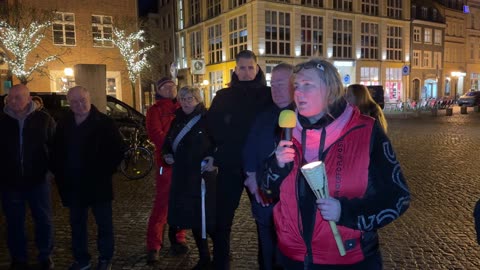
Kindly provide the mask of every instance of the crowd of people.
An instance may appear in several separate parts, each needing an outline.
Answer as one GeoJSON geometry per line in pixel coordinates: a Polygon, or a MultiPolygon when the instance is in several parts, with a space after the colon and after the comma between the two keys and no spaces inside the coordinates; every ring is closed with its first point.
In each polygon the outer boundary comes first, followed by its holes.
{"type": "MultiPolygon", "coordinates": [[[[168,224],[169,255],[175,256],[187,253],[186,231],[191,229],[200,259],[193,269],[231,269],[230,240],[234,216],[244,189],[248,191],[258,236],[258,267],[263,270],[286,269],[305,269],[372,270],[383,269],[377,230],[398,218],[409,208],[410,193],[391,144],[386,134],[388,123],[364,85],[351,85],[345,90],[336,68],[327,61],[315,58],[294,66],[283,62],[272,69],[271,88],[266,85],[265,75],[257,63],[257,57],[252,51],[247,50],[237,53],[235,70],[228,88],[218,91],[209,109],[205,107],[200,90],[188,85],[178,90],[172,78],[162,78],[157,83],[155,104],[147,110],[146,125],[149,138],[155,144],[156,172],[156,192],[146,234],[147,263],[153,265],[160,260],[159,251],[165,248],[164,232],[168,224]],[[324,197],[318,199],[301,171],[302,166],[319,160],[324,164],[328,191],[324,197]],[[280,113],[289,109],[295,117],[290,137],[278,124],[280,113]],[[208,246],[208,236],[213,242],[213,257],[208,246]],[[338,231],[340,240],[334,237],[334,231],[338,231]]],[[[0,133],[0,162],[9,168],[0,182],[2,207],[6,218],[11,269],[27,269],[27,243],[24,227],[27,202],[33,216],[40,269],[53,269],[53,231],[50,180],[56,183],[63,205],[69,209],[73,259],[71,270],[93,269],[88,249],[87,216],[92,211],[97,227],[98,262],[95,269],[111,269],[114,251],[112,212],[112,177],[123,156],[125,146],[112,119],[100,112],[91,104],[89,91],[80,85],[69,89],[67,96],[71,111],[57,124],[40,105],[33,102],[26,85],[16,85],[10,89],[0,120],[4,132],[0,133]]]]}

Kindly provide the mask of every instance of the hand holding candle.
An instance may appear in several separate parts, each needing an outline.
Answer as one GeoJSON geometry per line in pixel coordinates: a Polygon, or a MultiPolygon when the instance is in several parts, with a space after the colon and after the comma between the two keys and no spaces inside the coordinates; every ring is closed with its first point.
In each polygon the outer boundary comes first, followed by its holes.
{"type": "MultiPolygon", "coordinates": [[[[301,169],[302,173],[305,177],[310,187],[317,198],[318,199],[329,199],[328,182],[326,177],[325,166],[322,161],[317,161],[304,165],[301,169]]],[[[329,222],[331,228],[338,248],[341,256],[343,256],[346,254],[342,239],[339,233],[335,222],[331,220],[329,222]]],[[[329,201],[325,201],[325,203],[330,203],[329,201]]]]}

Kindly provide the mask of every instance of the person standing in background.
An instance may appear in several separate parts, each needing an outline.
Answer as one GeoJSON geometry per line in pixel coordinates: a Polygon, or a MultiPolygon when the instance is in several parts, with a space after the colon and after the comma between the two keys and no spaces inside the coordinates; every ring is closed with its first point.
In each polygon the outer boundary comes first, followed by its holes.
{"type": "Polygon", "coordinates": [[[352,84],[347,87],[345,95],[346,100],[351,104],[357,106],[361,113],[372,117],[376,119],[376,120],[387,134],[388,127],[387,122],[382,109],[373,99],[367,87],[363,85],[359,84],[352,84]]]}
{"type": "Polygon", "coordinates": [[[91,269],[91,257],[88,250],[88,233],[87,226],[89,209],[93,213],[97,227],[97,247],[99,252],[97,270],[111,270],[114,251],[113,213],[112,209],[113,193],[112,178],[124,156],[126,146],[120,133],[113,119],[102,113],[92,104],[89,91],[80,85],[69,89],[67,99],[71,109],[59,123],[55,134],[51,168],[55,178],[63,205],[69,209],[72,240],[71,246],[75,261],[71,265],[69,270],[86,270],[91,269]]]}
{"type": "Polygon", "coordinates": [[[244,187],[243,183],[245,179],[243,167],[242,152],[250,128],[258,113],[264,110],[272,104],[270,90],[267,86],[264,74],[257,63],[257,56],[251,51],[245,50],[236,54],[236,67],[229,87],[218,91],[207,114],[208,132],[217,148],[214,154],[214,161],[219,170],[217,178],[216,227],[214,241],[214,264],[216,269],[230,269],[230,235],[235,212],[239,204],[240,198],[244,187]]]}
{"type": "MultiPolygon", "coordinates": [[[[158,81],[155,95],[156,103],[147,110],[146,119],[146,127],[149,139],[155,144],[155,157],[157,165],[156,184],[156,190],[154,204],[149,218],[147,232],[147,263],[152,264],[159,261],[159,251],[164,245],[164,228],[167,222],[168,204],[172,173],[172,167],[164,161],[162,154],[162,148],[171,123],[175,117],[175,112],[180,106],[176,99],[177,93],[176,84],[169,77],[164,77],[158,81]]],[[[186,230],[179,230],[176,232],[176,242],[171,243],[171,253],[179,254],[186,253],[188,249],[185,243],[186,230]]],[[[174,228],[169,229],[174,231],[174,228]]]]}
{"type": "Polygon", "coordinates": [[[55,268],[51,255],[53,251],[53,229],[52,218],[51,185],[49,179],[48,166],[52,140],[55,130],[55,123],[52,117],[44,111],[38,110],[31,98],[29,89],[22,84],[12,86],[6,99],[6,105],[0,115],[0,124],[1,128],[0,137],[0,163],[4,169],[0,178],[0,192],[3,211],[7,226],[7,244],[11,259],[10,269],[15,270],[27,269],[27,239],[25,228],[26,202],[30,209],[35,226],[35,242],[39,253],[38,258],[40,265],[39,269],[46,270],[55,268]]]}
{"type": "Polygon", "coordinates": [[[244,169],[247,177],[244,183],[249,192],[253,217],[256,221],[258,238],[258,261],[260,270],[270,270],[275,269],[276,265],[275,255],[276,247],[276,239],[275,230],[273,224],[273,209],[276,200],[269,202],[265,201],[258,186],[257,171],[260,175],[264,167],[264,160],[275,150],[275,146],[280,139],[277,135],[279,114],[284,109],[292,109],[292,95],[290,78],[293,70],[293,66],[286,63],[281,63],[273,68],[271,80],[271,94],[274,103],[257,117],[249,133],[244,149],[244,169]]]}

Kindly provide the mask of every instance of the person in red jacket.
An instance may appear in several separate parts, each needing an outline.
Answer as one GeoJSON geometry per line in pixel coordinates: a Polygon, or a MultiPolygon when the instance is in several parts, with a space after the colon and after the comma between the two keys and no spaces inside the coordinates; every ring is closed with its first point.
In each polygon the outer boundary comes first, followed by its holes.
{"type": "MultiPolygon", "coordinates": [[[[149,108],[146,115],[146,126],[149,139],[155,144],[155,156],[157,165],[156,186],[156,193],[153,208],[149,219],[147,233],[147,263],[151,264],[159,261],[159,250],[163,247],[164,229],[167,220],[168,204],[168,200],[171,182],[172,168],[170,165],[166,164],[162,156],[162,148],[168,131],[172,121],[175,117],[174,112],[181,106],[176,101],[177,90],[176,85],[170,78],[164,77],[157,82],[157,87],[155,97],[157,102],[149,108]]],[[[186,253],[188,249],[185,243],[185,230],[178,230],[176,233],[176,243],[171,243],[171,254],[177,254],[186,253]]],[[[176,230],[174,227],[169,230],[176,230]]]]}
{"type": "Polygon", "coordinates": [[[332,270],[381,270],[383,266],[377,230],[397,219],[409,208],[410,193],[391,143],[383,130],[375,119],[361,114],[358,108],[347,103],[343,95],[343,85],[337,70],[332,64],[324,60],[315,58],[294,67],[293,82],[297,121],[291,141],[281,140],[275,151],[266,162],[267,166],[261,187],[265,194],[275,194],[281,198],[274,208],[274,219],[280,254],[280,262],[285,269],[332,270]],[[321,160],[325,165],[326,177],[328,185],[328,198],[317,199],[305,178],[299,170],[303,165],[321,160]],[[341,238],[337,243],[333,235],[332,227],[335,222],[341,238]],[[340,253],[338,246],[344,246],[345,255],[340,253]]]}

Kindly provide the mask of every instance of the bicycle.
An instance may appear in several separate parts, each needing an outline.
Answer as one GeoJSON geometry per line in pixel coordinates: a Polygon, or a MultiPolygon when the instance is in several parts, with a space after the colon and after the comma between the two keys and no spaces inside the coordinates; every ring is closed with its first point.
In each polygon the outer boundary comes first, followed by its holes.
{"type": "Polygon", "coordinates": [[[143,178],[149,174],[153,167],[154,163],[154,156],[153,152],[154,146],[148,139],[145,130],[142,130],[138,127],[128,127],[122,129],[125,140],[129,142],[128,144],[129,146],[125,153],[124,158],[120,164],[120,171],[127,179],[132,180],[137,180],[143,178]],[[130,133],[129,136],[125,136],[125,132],[130,133]]]}

